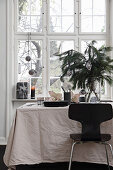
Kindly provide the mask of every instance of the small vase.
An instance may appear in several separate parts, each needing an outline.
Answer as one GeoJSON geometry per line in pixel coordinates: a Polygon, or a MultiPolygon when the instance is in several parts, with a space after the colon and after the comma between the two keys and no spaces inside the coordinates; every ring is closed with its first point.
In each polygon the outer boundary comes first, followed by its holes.
{"type": "Polygon", "coordinates": [[[90,102],[100,102],[100,99],[98,95],[95,91],[90,91],[87,95],[87,100],[85,101],[90,102]]]}
{"type": "Polygon", "coordinates": [[[94,77],[91,79],[91,81],[88,87],[89,87],[89,91],[87,95],[87,102],[90,102],[91,101],[91,102],[97,102],[98,101],[99,102],[100,101],[100,98],[99,99],[100,95],[97,94],[96,89],[97,88],[97,82],[94,77]],[[93,94],[93,97],[92,97],[93,94]],[[93,98],[93,99],[92,99],[93,98]]]}

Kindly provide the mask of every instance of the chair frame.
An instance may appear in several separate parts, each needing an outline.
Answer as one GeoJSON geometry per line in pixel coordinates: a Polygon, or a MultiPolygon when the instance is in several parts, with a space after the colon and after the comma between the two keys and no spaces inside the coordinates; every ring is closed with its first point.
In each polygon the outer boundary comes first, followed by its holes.
{"type": "MultiPolygon", "coordinates": [[[[109,162],[108,153],[106,145],[108,145],[110,149],[112,156],[113,159],[113,150],[112,145],[106,142],[101,142],[99,141],[95,142],[94,140],[95,143],[104,144],[106,153],[107,164],[108,166],[108,170],[110,170],[109,162]]],[[[72,161],[74,148],[76,144],[82,144],[87,142],[91,142],[89,141],[84,141],[76,142],[73,140],[71,151],[69,165],[68,170],[71,170],[72,161]]]]}
{"type": "Polygon", "coordinates": [[[108,151],[107,152],[107,147],[108,145],[111,152],[112,158],[113,160],[113,150],[112,145],[107,142],[97,141],[84,141],[80,140],[82,141],[77,141],[73,140],[72,144],[70,157],[68,170],[71,170],[72,161],[74,148],[76,144],[82,144],[88,142],[86,143],[91,142],[92,142],[100,144],[104,144],[105,147],[106,157],[108,168],[108,170],[110,170],[109,162],[108,151]]]}

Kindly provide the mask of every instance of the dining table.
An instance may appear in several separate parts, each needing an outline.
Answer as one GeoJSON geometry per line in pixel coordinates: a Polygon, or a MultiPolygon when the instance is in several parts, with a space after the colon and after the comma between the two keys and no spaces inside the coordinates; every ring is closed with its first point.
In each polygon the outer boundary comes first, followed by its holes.
{"type": "MultiPolygon", "coordinates": [[[[81,133],[81,125],[79,122],[69,119],[68,114],[68,110],[69,106],[59,107],[46,107],[43,105],[39,105],[36,103],[27,103],[17,108],[12,125],[10,131],[4,156],[4,162],[10,170],[16,169],[16,166],[21,164],[22,165],[28,164],[28,165],[44,163],[67,162],[69,162],[72,141],[70,138],[70,133],[81,133]]],[[[84,162],[103,164],[107,164],[105,150],[104,146],[97,143],[91,142],[82,144],[78,144],[74,150],[73,161],[84,162]]],[[[113,119],[101,124],[101,133],[111,133],[111,139],[109,142],[113,147],[113,119]]],[[[111,153],[108,147],[108,151],[109,161],[110,165],[113,166],[113,161],[111,153]]]]}

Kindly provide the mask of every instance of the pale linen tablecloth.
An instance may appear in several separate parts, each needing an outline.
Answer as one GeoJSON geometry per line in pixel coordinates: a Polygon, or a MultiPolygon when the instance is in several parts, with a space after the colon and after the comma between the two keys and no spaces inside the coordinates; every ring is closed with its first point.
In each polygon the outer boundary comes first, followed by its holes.
{"type": "MultiPolygon", "coordinates": [[[[71,146],[72,142],[70,138],[70,133],[77,133],[81,132],[81,127],[80,123],[69,119],[68,116],[68,107],[46,107],[34,105],[32,106],[27,106],[25,105],[19,108],[18,108],[11,128],[7,145],[4,157],[4,161],[7,166],[12,169],[15,169],[15,165],[24,164],[37,164],[45,162],[51,162],[49,163],[58,162],[64,162],[69,161],[71,146]]],[[[106,164],[106,157],[105,152],[104,145],[102,145],[90,142],[91,143],[80,144],[76,145],[74,152],[73,161],[86,162],[106,164]]],[[[113,132],[112,119],[111,121],[106,122],[101,125],[101,132],[106,133],[112,133],[112,138],[109,142],[113,145],[113,132]]],[[[113,166],[113,159],[109,150],[109,155],[110,165],[113,166]]]]}

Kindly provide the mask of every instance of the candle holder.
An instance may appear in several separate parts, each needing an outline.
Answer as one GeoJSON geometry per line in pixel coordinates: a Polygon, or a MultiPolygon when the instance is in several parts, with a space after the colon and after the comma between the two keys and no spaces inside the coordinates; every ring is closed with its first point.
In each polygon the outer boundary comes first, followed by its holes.
{"type": "Polygon", "coordinates": [[[35,86],[32,86],[31,89],[31,99],[35,99],[35,86]]]}

